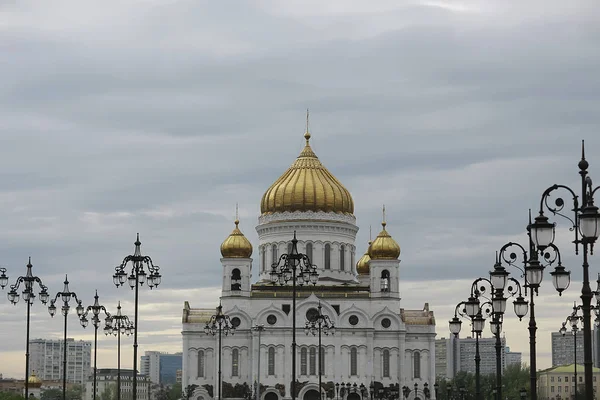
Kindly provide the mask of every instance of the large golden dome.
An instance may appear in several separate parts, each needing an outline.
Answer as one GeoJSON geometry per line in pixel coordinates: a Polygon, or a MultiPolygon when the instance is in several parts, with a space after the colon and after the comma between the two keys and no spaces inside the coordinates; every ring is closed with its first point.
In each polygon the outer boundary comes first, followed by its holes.
{"type": "Polygon", "coordinates": [[[243,234],[238,227],[240,221],[236,219],[235,222],[235,227],[231,234],[229,235],[221,245],[220,249],[223,258],[250,258],[252,254],[253,250],[251,243],[248,240],[243,234]]]}
{"type": "Polygon", "coordinates": [[[385,220],[382,224],[383,229],[378,235],[369,248],[369,255],[371,258],[371,260],[395,260],[399,258],[400,252],[400,247],[396,241],[392,238],[386,230],[386,224],[385,220]]]}
{"type": "Polygon", "coordinates": [[[264,194],[261,201],[261,214],[290,211],[318,211],[353,214],[354,208],[353,200],[349,192],[322,164],[311,148],[309,142],[311,136],[307,129],[305,135],[306,145],[296,160],[280,178],[276,180],[264,194]]]}
{"type": "Polygon", "coordinates": [[[370,271],[370,267],[369,263],[371,259],[370,254],[369,256],[370,247],[372,243],[370,240],[369,243],[367,250],[363,256],[359,259],[356,265],[356,270],[359,275],[369,275],[370,271]]]}

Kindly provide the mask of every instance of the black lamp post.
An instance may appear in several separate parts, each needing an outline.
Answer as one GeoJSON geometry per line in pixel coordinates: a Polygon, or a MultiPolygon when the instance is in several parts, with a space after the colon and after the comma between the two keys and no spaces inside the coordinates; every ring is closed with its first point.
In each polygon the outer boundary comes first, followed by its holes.
{"type": "Polygon", "coordinates": [[[449,323],[450,332],[457,336],[461,329],[462,322],[457,316],[465,317],[466,316],[470,318],[471,322],[472,332],[475,338],[475,362],[476,394],[476,400],[481,400],[480,369],[480,363],[481,359],[480,354],[479,339],[484,328],[485,322],[484,314],[491,315],[491,303],[487,302],[482,305],[481,306],[477,297],[470,296],[468,300],[469,301],[458,303],[455,309],[455,313],[453,318],[449,323]]]}
{"type": "Polygon", "coordinates": [[[105,319],[105,324],[104,331],[107,336],[111,334],[117,337],[118,358],[117,379],[117,400],[121,400],[121,334],[130,335],[134,329],[134,326],[127,315],[122,314],[120,302],[118,302],[117,313],[111,315],[105,319]]]}
{"type": "MultiPolygon", "coordinates": [[[[49,298],[49,294],[45,285],[44,285],[39,277],[33,275],[32,270],[31,257],[29,259],[25,276],[19,276],[14,284],[10,286],[10,289],[8,293],[8,299],[14,306],[18,303],[20,296],[18,291],[22,282],[24,286],[22,293],[22,296],[27,305],[26,330],[26,357],[25,390],[25,399],[29,399],[29,384],[28,380],[29,376],[29,346],[30,324],[30,309],[35,299],[34,284],[37,283],[40,290],[39,295],[40,301],[44,304],[46,304],[49,298]]],[[[6,269],[0,267],[0,286],[2,289],[7,285],[8,279],[5,273],[6,269]]]]}
{"type": "Polygon", "coordinates": [[[133,371],[132,394],[132,400],[139,400],[137,397],[137,352],[138,344],[137,340],[138,332],[138,311],[139,287],[147,281],[147,286],[151,289],[160,285],[162,276],[159,272],[159,266],[154,264],[151,258],[141,254],[141,244],[138,233],[134,243],[135,247],[134,254],[126,256],[120,265],[115,268],[116,272],[113,275],[113,282],[117,287],[122,286],[127,280],[132,290],[135,290],[134,301],[134,333],[133,356],[133,371]],[[125,270],[130,261],[132,265],[129,276],[125,270]]]}
{"type": "Polygon", "coordinates": [[[583,321],[583,317],[578,315],[578,311],[582,308],[574,302],[573,309],[572,313],[567,317],[566,321],[562,323],[562,328],[558,331],[565,337],[567,330],[566,325],[569,324],[573,335],[574,367],[574,398],[577,399],[577,337],[578,325],[579,321],[583,321]]]}
{"type": "Polygon", "coordinates": [[[270,275],[272,283],[277,284],[284,285],[291,281],[292,283],[292,375],[291,390],[292,400],[296,400],[296,301],[296,286],[301,286],[310,283],[316,285],[319,276],[315,265],[312,265],[310,259],[306,254],[298,253],[297,246],[296,232],[294,230],[294,235],[292,241],[292,248],[290,254],[282,254],[277,262],[273,263],[270,275]]]}
{"type": "Polygon", "coordinates": [[[80,322],[83,327],[86,328],[89,322],[87,317],[90,311],[93,313],[91,317],[94,328],[94,361],[93,384],[93,400],[96,400],[97,388],[97,338],[98,328],[100,324],[100,319],[99,317],[101,312],[105,312],[104,313],[107,319],[111,316],[110,315],[104,306],[99,304],[99,297],[96,291],[94,298],[94,305],[88,306],[84,314],[80,318],[80,322]]]}
{"type": "Polygon", "coordinates": [[[218,332],[218,352],[219,356],[218,367],[218,396],[217,400],[221,400],[222,378],[221,366],[222,356],[222,334],[229,335],[235,333],[235,328],[231,322],[229,316],[223,313],[221,303],[216,309],[216,314],[213,315],[205,327],[205,333],[215,336],[218,332]]]}
{"type": "Polygon", "coordinates": [[[317,309],[318,313],[306,321],[305,326],[305,334],[311,334],[314,336],[318,334],[318,357],[319,361],[318,366],[318,382],[320,397],[321,399],[322,397],[322,332],[326,335],[335,334],[335,326],[328,315],[323,315],[320,301],[317,309]]]}
{"type": "Polygon", "coordinates": [[[582,156],[578,164],[581,181],[581,196],[577,195],[575,191],[564,185],[554,185],[546,189],[542,194],[539,213],[531,227],[533,241],[539,250],[543,250],[553,243],[555,236],[555,224],[549,222],[544,213],[544,208],[555,215],[559,215],[567,219],[571,225],[570,230],[574,232],[575,253],[578,254],[580,244],[583,249],[583,282],[581,292],[583,319],[585,394],[586,400],[593,400],[594,396],[593,381],[593,369],[591,323],[591,302],[593,293],[590,287],[589,274],[588,254],[593,254],[593,246],[600,233],[600,214],[594,203],[594,195],[598,187],[594,188],[588,173],[589,164],[585,157],[584,144],[582,140],[582,156]],[[549,202],[550,198],[555,191],[560,189],[565,190],[571,195],[573,203],[573,217],[571,218],[563,214],[565,207],[565,202],[562,197],[557,197],[552,206],[549,202]],[[581,198],[581,205],[578,203],[581,198]]]}
{"type": "Polygon", "coordinates": [[[529,316],[530,365],[530,377],[531,399],[537,400],[537,378],[536,355],[536,337],[537,325],[535,317],[535,308],[534,297],[538,295],[539,288],[543,278],[543,272],[546,267],[551,265],[557,263],[554,271],[550,273],[556,290],[558,291],[559,295],[569,286],[570,280],[570,272],[565,270],[561,262],[561,256],[559,250],[555,245],[551,244],[542,252],[541,263],[538,256],[538,252],[533,242],[531,235],[531,216],[527,227],[529,242],[529,253],[522,245],[512,242],[507,243],[500,248],[499,255],[499,262],[514,267],[519,270],[524,278],[525,296],[529,288],[529,305],[530,309],[529,316]],[[522,268],[518,265],[519,261],[523,264],[522,268]],[[517,253],[521,254],[520,258],[517,253]]]}
{"type": "Polygon", "coordinates": [[[56,313],[57,308],[55,304],[59,298],[64,302],[61,308],[61,312],[64,318],[64,337],[63,360],[63,381],[62,396],[63,400],[66,400],[66,388],[67,366],[67,319],[70,309],[69,303],[72,298],[77,302],[76,311],[78,318],[81,318],[84,312],[84,308],[81,299],[80,301],[75,293],[70,291],[68,286],[69,282],[67,276],[65,276],[64,286],[62,291],[57,293],[54,299],[51,300],[48,309],[49,313],[53,318],[56,313]]]}
{"type": "MultiPolygon", "coordinates": [[[[465,313],[475,321],[475,317],[479,315],[483,316],[481,312],[483,307],[484,312],[491,312],[492,318],[490,322],[490,328],[496,339],[496,380],[497,400],[502,400],[502,374],[501,351],[501,341],[500,336],[503,318],[506,308],[507,299],[504,295],[505,289],[509,297],[516,297],[513,303],[515,313],[520,320],[528,313],[528,304],[522,295],[522,289],[520,283],[513,278],[509,278],[509,274],[496,257],[496,262],[494,266],[494,270],[490,272],[490,279],[484,278],[479,278],[474,281],[471,287],[471,295],[468,300],[464,304],[465,313]],[[487,299],[486,303],[480,304],[480,297],[487,299]],[[487,296],[488,289],[491,294],[491,300],[487,296]],[[491,303],[491,310],[486,306],[491,303]],[[507,284],[510,282],[514,284],[507,284]]],[[[460,330],[461,322],[456,316],[450,322],[450,331],[456,335],[460,330]]]]}

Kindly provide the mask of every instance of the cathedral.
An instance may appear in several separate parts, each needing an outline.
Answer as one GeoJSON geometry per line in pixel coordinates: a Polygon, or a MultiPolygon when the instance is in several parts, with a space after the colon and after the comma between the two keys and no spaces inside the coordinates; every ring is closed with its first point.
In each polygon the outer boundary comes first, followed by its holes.
{"type": "Polygon", "coordinates": [[[305,147],[291,166],[263,194],[257,228],[259,242],[256,251],[242,232],[237,219],[233,231],[221,245],[222,291],[219,305],[235,329],[227,335],[222,331],[220,347],[218,335],[206,334],[205,329],[216,309],[193,308],[186,300],[182,316],[183,360],[182,386],[190,399],[235,398],[266,400],[300,399],[305,400],[337,399],[346,400],[405,398],[411,400],[435,398],[435,318],[427,303],[419,310],[402,309],[399,289],[400,267],[400,247],[387,230],[384,213],[381,231],[365,248],[364,254],[356,261],[356,235],[358,231],[352,195],[319,160],[310,145],[311,134],[306,129],[305,147]],[[307,256],[318,274],[302,285],[296,285],[296,335],[295,396],[292,396],[292,284],[273,283],[272,265],[279,262],[282,254],[291,253],[293,237],[297,237],[297,251],[307,256]],[[318,350],[319,337],[304,330],[307,321],[312,321],[319,311],[335,328],[321,334],[321,354],[318,350]],[[221,364],[221,389],[219,393],[219,360],[221,364]],[[322,384],[319,390],[319,368],[322,384]]]}

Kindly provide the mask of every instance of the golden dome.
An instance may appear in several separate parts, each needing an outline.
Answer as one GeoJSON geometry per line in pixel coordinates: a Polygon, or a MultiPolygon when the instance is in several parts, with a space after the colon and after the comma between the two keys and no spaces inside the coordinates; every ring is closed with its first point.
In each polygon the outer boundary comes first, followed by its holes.
{"type": "Polygon", "coordinates": [[[39,377],[38,378],[34,372],[32,372],[28,379],[28,383],[30,387],[40,387],[42,383],[42,381],[39,377]]]}
{"type": "Polygon", "coordinates": [[[370,271],[370,268],[369,263],[371,259],[369,255],[370,247],[372,243],[373,242],[369,241],[369,245],[366,252],[365,253],[358,261],[356,265],[356,270],[359,275],[369,275],[370,271]]]}
{"type": "Polygon", "coordinates": [[[381,259],[386,260],[397,260],[400,254],[400,247],[396,241],[392,238],[386,230],[386,224],[385,220],[382,224],[383,229],[378,235],[369,248],[369,255],[371,258],[371,260],[381,259]]]}
{"type": "Polygon", "coordinates": [[[261,201],[261,214],[277,212],[310,211],[317,211],[353,214],[354,208],[353,200],[349,192],[322,164],[311,148],[309,142],[311,136],[307,129],[305,135],[306,145],[296,160],[280,178],[276,180],[264,194],[261,201]]]}
{"type": "Polygon", "coordinates": [[[252,255],[253,249],[251,244],[248,240],[238,228],[239,222],[238,218],[235,221],[235,227],[231,234],[229,235],[221,245],[220,250],[223,258],[248,258],[252,255]]]}

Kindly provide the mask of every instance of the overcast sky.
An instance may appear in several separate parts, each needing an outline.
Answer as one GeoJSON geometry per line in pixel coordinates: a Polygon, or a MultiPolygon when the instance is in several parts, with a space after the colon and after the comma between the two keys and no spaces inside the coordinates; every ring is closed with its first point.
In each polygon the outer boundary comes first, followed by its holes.
{"type": "MultiPolygon", "coordinates": [[[[114,267],[132,251],[136,232],[140,232],[143,251],[162,267],[163,283],[158,290],[140,292],[140,350],[181,351],[181,310],[186,299],[195,307],[214,307],[218,300],[221,271],[219,245],[232,230],[236,201],[240,204],[240,227],[256,248],[260,196],[302,150],[306,107],[311,109],[312,146],[322,161],[353,194],[358,226],[358,257],[365,251],[369,229],[380,231],[381,206],[386,203],[388,230],[402,247],[401,282],[402,307],[419,309],[428,301],[436,316],[438,337],[448,337],[447,323],[456,303],[467,297],[471,281],[492,269],[495,251],[509,240],[524,242],[528,208],[535,208],[544,189],[556,182],[577,186],[581,139],[585,139],[591,174],[600,178],[600,7],[597,0],[418,0],[410,1],[292,0],[222,1],[172,0],[83,1],[79,0],[0,0],[0,264],[8,268],[11,283],[26,270],[27,258],[54,295],[68,272],[72,289],[89,305],[95,288],[111,312],[121,300],[124,312],[133,314],[131,289],[112,286],[114,267]]],[[[550,332],[559,328],[581,290],[581,259],[575,256],[566,223],[556,238],[575,283],[558,298],[547,273],[538,300],[538,367],[550,367],[550,332]]],[[[0,374],[24,377],[25,305],[12,306],[0,292],[0,374]]],[[[62,318],[50,319],[45,306],[33,305],[31,337],[62,338],[62,318]]],[[[505,328],[508,344],[528,362],[527,324],[507,314],[505,328]]],[[[116,339],[100,336],[98,367],[116,367],[116,339]]],[[[68,336],[93,340],[93,329],[83,330],[72,313],[68,336]]],[[[131,365],[131,346],[124,340],[123,367],[131,365]]],[[[592,278],[600,271],[596,255],[591,260],[592,278]]]]}

